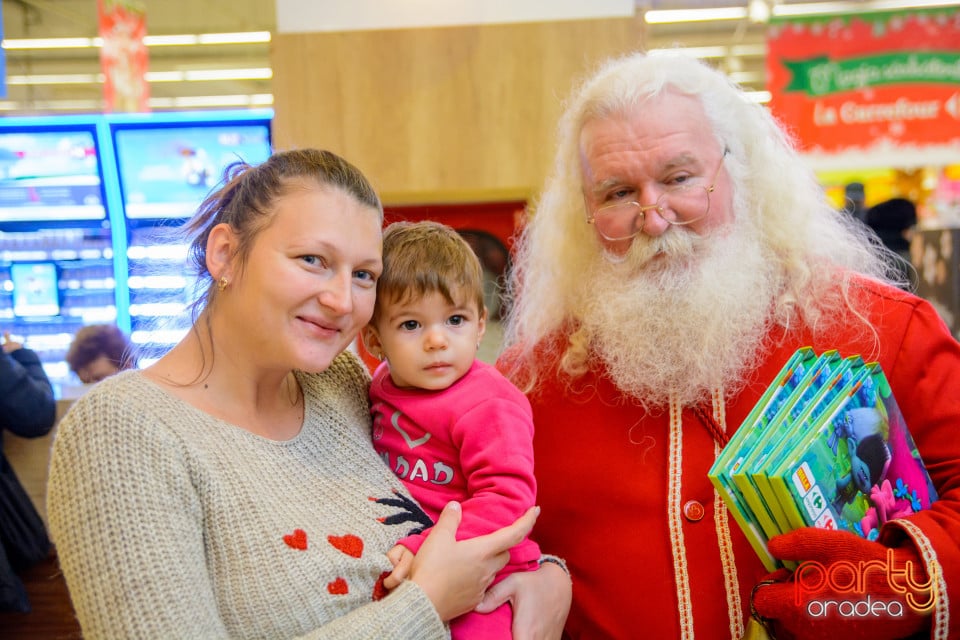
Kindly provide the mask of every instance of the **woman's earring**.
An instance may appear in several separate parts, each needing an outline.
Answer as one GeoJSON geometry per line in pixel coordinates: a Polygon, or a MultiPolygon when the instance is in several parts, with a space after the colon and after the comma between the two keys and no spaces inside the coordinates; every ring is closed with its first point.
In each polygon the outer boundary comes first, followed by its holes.
{"type": "Polygon", "coordinates": [[[217,283],[218,291],[223,292],[228,286],[229,282],[225,276],[219,278],[217,283]]]}

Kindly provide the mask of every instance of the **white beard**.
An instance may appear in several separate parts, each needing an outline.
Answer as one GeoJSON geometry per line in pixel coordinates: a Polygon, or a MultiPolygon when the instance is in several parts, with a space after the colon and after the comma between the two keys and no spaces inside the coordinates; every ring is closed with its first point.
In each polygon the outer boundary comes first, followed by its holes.
{"type": "Polygon", "coordinates": [[[764,350],[764,340],[770,327],[774,300],[780,282],[775,261],[764,255],[757,233],[748,225],[738,221],[724,230],[701,237],[682,227],[671,227],[661,238],[637,237],[624,259],[617,264],[600,257],[583,281],[581,322],[591,339],[590,346],[605,366],[609,376],[621,391],[648,408],[667,408],[671,396],[687,407],[709,399],[714,389],[729,394],[739,391],[764,350]]]}

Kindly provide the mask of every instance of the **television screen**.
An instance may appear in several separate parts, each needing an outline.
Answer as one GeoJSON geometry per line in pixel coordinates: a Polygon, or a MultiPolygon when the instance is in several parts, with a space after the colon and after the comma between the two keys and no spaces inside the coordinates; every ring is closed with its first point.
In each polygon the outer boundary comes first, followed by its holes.
{"type": "Polygon", "coordinates": [[[117,159],[125,213],[127,219],[151,219],[184,218],[191,216],[209,192],[218,184],[227,165],[241,160],[253,165],[263,162],[271,155],[269,123],[223,123],[211,122],[186,125],[138,127],[115,127],[114,134],[117,159]]]}
{"type": "Polygon", "coordinates": [[[93,128],[86,130],[52,130],[0,128],[0,222],[31,222],[35,223],[92,220],[100,221],[106,218],[99,161],[93,128]]]}
{"type": "Polygon", "coordinates": [[[55,316],[60,314],[58,271],[55,263],[13,263],[10,267],[11,279],[13,287],[13,311],[15,316],[22,317],[55,316]]]}

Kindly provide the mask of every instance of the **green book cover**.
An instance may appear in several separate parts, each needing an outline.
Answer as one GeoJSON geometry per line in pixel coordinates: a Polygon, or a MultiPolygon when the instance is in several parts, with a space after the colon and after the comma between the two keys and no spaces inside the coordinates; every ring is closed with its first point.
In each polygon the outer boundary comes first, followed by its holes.
{"type": "Polygon", "coordinates": [[[816,428],[821,419],[827,414],[836,410],[837,404],[860,384],[863,377],[871,373],[872,367],[867,366],[860,356],[852,356],[845,359],[847,366],[834,375],[825,387],[819,403],[813,405],[798,418],[798,426],[794,431],[770,457],[768,467],[762,471],[765,482],[764,499],[770,501],[776,501],[785,517],[784,529],[788,531],[805,525],[796,503],[791,499],[784,499],[786,490],[784,476],[774,473],[796,449],[807,435],[816,428]]]}
{"type": "Polygon", "coordinates": [[[795,367],[795,374],[784,386],[788,393],[774,410],[762,416],[757,434],[742,450],[742,460],[737,469],[731,472],[732,482],[740,491],[755,514],[767,539],[782,532],[777,523],[774,503],[766,502],[752,477],[757,465],[758,459],[763,459],[776,441],[778,425],[803,401],[812,384],[831,363],[841,359],[835,350],[806,361],[804,367],[795,367]]]}
{"type": "Polygon", "coordinates": [[[816,368],[797,392],[797,400],[785,411],[781,411],[767,430],[767,435],[760,447],[755,447],[745,471],[772,515],[778,534],[792,530],[787,517],[771,490],[766,472],[772,465],[784,446],[802,432],[804,418],[816,412],[830,392],[832,382],[843,375],[852,362],[842,357],[835,349],[822,354],[816,368]]]}
{"type": "Polygon", "coordinates": [[[766,568],[772,572],[781,565],[767,551],[766,538],[756,516],[737,487],[733,485],[730,474],[738,469],[743,461],[742,450],[749,450],[753,439],[758,436],[763,425],[775,414],[809,366],[817,357],[812,348],[806,347],[800,349],[791,356],[778,373],[728,443],[720,453],[708,473],[708,477],[766,568]]]}

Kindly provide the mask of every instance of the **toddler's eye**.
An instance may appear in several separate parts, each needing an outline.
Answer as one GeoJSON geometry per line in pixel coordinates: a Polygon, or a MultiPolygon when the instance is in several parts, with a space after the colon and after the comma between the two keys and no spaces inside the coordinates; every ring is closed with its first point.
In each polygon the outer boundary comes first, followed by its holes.
{"type": "Polygon", "coordinates": [[[455,315],[448,318],[448,323],[453,326],[459,326],[463,324],[466,320],[462,315],[455,315]]]}
{"type": "Polygon", "coordinates": [[[418,322],[414,320],[408,320],[400,323],[400,328],[406,331],[412,331],[416,330],[420,326],[418,322]]]}

